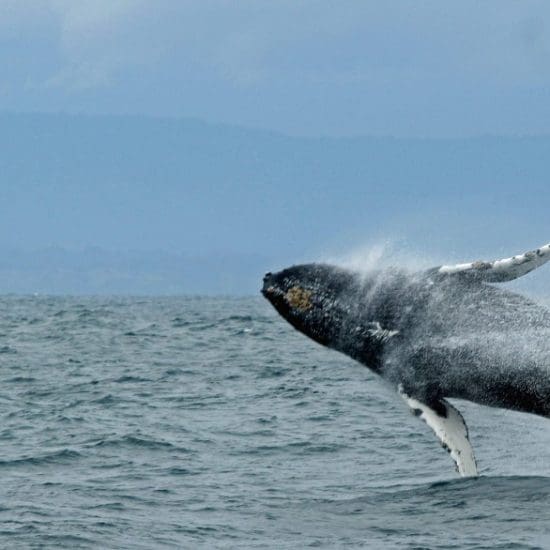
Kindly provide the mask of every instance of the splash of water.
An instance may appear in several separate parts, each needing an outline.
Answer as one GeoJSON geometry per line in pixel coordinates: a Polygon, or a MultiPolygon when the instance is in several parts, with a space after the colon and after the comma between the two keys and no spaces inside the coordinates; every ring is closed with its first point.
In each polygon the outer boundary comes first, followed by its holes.
{"type": "Polygon", "coordinates": [[[413,249],[406,243],[392,239],[386,239],[382,241],[364,243],[346,250],[335,253],[327,253],[322,257],[322,261],[340,266],[350,270],[365,273],[383,269],[397,269],[409,272],[419,271],[444,263],[440,259],[413,249]]]}

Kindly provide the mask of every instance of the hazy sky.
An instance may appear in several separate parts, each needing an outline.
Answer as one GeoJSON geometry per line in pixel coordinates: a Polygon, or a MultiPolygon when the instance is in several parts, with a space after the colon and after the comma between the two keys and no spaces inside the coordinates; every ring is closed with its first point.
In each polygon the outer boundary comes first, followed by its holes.
{"type": "Polygon", "coordinates": [[[485,134],[537,134],[550,132],[550,3],[546,1],[512,0],[443,2],[439,0],[380,1],[252,0],[0,0],[0,109],[6,111],[58,111],[84,113],[130,113],[197,118],[280,130],[297,135],[330,135],[463,136],[485,134]]]}
{"type": "Polygon", "coordinates": [[[263,270],[390,240],[438,257],[467,260],[516,253],[549,241],[550,137],[511,139],[507,137],[550,135],[550,1],[523,0],[407,0],[374,1],[360,0],[0,0],[0,291],[131,291],[171,292],[181,278],[183,291],[203,290],[180,276],[180,262],[160,253],[197,257],[195,279],[213,292],[234,292],[231,281],[251,278],[246,291],[255,290],[263,270]],[[363,135],[405,138],[321,139],[363,135]],[[145,279],[133,282],[123,274],[138,270],[145,279]],[[91,269],[90,285],[78,286],[91,269]],[[242,125],[292,135],[246,129],[242,125]],[[134,117],[72,115],[141,115],[134,117]]]}

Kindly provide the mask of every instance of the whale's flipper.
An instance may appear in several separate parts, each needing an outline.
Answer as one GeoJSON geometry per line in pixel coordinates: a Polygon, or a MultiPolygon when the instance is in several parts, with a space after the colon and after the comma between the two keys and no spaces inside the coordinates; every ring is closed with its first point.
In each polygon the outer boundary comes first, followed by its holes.
{"type": "Polygon", "coordinates": [[[412,410],[415,415],[420,417],[434,432],[444,448],[449,452],[456,464],[457,471],[463,476],[478,476],[476,461],[473,450],[469,439],[467,426],[460,412],[450,403],[443,399],[437,400],[438,411],[431,407],[406,394],[400,386],[399,389],[400,394],[412,410]]]}
{"type": "Polygon", "coordinates": [[[429,270],[433,273],[441,275],[451,275],[460,274],[480,281],[489,282],[504,282],[513,280],[530,272],[550,260],[550,243],[535,250],[509,258],[487,262],[481,261],[452,265],[445,265],[429,270]]]}

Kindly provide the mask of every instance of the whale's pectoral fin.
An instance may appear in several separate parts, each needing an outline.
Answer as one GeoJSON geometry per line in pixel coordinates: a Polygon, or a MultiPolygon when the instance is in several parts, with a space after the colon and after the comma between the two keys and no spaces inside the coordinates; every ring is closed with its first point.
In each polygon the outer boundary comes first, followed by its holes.
{"type": "Polygon", "coordinates": [[[463,476],[478,476],[477,467],[475,458],[468,434],[468,429],[460,412],[452,405],[444,399],[438,399],[434,408],[408,395],[399,386],[399,392],[414,414],[422,419],[432,429],[444,448],[448,451],[455,462],[457,471],[463,476]]]}
{"type": "Polygon", "coordinates": [[[537,249],[509,258],[492,261],[478,261],[467,263],[451,265],[445,265],[434,268],[429,272],[438,275],[443,275],[447,276],[458,275],[485,282],[504,282],[513,280],[526,274],[539,267],[550,260],[550,243],[537,249]]]}

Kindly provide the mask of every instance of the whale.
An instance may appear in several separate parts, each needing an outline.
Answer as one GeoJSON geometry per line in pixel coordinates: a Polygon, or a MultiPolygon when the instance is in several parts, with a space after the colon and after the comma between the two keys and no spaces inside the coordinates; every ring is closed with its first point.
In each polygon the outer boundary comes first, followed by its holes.
{"type": "Polygon", "coordinates": [[[528,274],[550,260],[550,243],[519,255],[497,260],[443,265],[413,272],[397,267],[374,269],[364,272],[324,263],[295,265],[278,272],[265,274],[261,291],[278,313],[296,329],[319,344],[345,354],[372,370],[395,389],[413,413],[427,424],[454,461],[459,475],[476,477],[478,469],[465,420],[459,410],[448,399],[467,400],[478,404],[529,413],[550,418],[550,311],[532,299],[505,288],[503,284],[528,274]]]}

